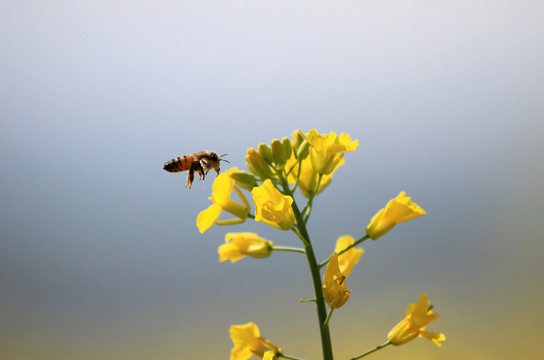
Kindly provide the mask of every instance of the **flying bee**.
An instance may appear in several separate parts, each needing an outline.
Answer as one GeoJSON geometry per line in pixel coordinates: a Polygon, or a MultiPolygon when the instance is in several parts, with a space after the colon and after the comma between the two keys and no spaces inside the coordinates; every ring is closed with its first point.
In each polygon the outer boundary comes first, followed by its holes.
{"type": "Polygon", "coordinates": [[[173,173],[185,171],[188,171],[186,188],[187,187],[191,188],[194,178],[194,174],[196,171],[199,175],[199,180],[204,180],[206,176],[211,169],[215,169],[218,176],[220,171],[220,161],[230,162],[222,158],[228,154],[219,155],[215,152],[205,151],[201,151],[191,155],[187,155],[175,158],[167,162],[163,167],[164,170],[173,173]]]}

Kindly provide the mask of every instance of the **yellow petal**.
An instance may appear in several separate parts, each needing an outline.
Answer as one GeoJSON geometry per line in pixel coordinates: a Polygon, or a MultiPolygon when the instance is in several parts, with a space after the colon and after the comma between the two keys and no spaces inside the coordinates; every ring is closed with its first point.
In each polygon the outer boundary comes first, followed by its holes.
{"type": "Polygon", "coordinates": [[[407,318],[410,318],[413,326],[422,330],[430,323],[440,317],[438,314],[434,314],[431,310],[428,309],[430,302],[428,298],[424,292],[415,306],[412,304],[408,307],[407,312],[407,318]],[[408,315],[408,310],[411,312],[408,315]]]}
{"type": "Polygon", "coordinates": [[[246,253],[241,250],[235,243],[228,243],[221,245],[218,249],[218,253],[220,257],[220,262],[222,262],[226,260],[230,260],[233,264],[234,263],[243,258],[246,256],[246,253]]]}
{"type": "Polygon", "coordinates": [[[197,217],[196,224],[200,232],[200,233],[204,233],[208,229],[212,227],[218,218],[222,211],[221,205],[213,204],[205,210],[204,210],[199,213],[197,217]]]}
{"type": "Polygon", "coordinates": [[[226,173],[220,173],[216,178],[212,186],[212,201],[217,204],[222,205],[228,201],[234,185],[234,180],[226,173]]]}
{"type": "Polygon", "coordinates": [[[253,355],[263,357],[265,352],[270,351],[277,353],[282,352],[279,348],[268,340],[260,336],[259,328],[255,324],[250,322],[250,323],[243,325],[234,325],[230,327],[229,333],[234,345],[234,347],[231,352],[230,360],[247,360],[253,355]]]}
{"type": "Polygon", "coordinates": [[[293,211],[291,207],[293,200],[291,196],[283,195],[272,183],[270,179],[266,179],[262,186],[255,187],[252,191],[253,196],[253,200],[255,204],[255,221],[262,221],[281,230],[289,230],[294,224],[295,220],[293,211]]]}
{"type": "MultiPolygon", "coordinates": [[[[360,248],[352,248],[338,256],[338,260],[339,268],[342,274],[347,278],[350,274],[354,266],[358,263],[360,258],[363,254],[364,250],[360,248]]],[[[354,239],[351,235],[346,235],[338,238],[336,245],[335,252],[339,253],[354,243],[354,239]]]]}
{"type": "Polygon", "coordinates": [[[271,351],[268,351],[264,353],[263,360],[276,360],[277,358],[275,353],[271,351]]]}
{"type": "Polygon", "coordinates": [[[441,333],[435,333],[423,331],[420,334],[420,336],[425,338],[433,343],[439,347],[442,345],[439,341],[445,341],[446,339],[445,335],[441,333]]]}
{"type": "Polygon", "coordinates": [[[231,351],[230,360],[246,360],[250,359],[253,355],[253,353],[249,347],[244,347],[242,348],[233,348],[231,351]]]}
{"type": "Polygon", "coordinates": [[[252,322],[242,325],[235,325],[231,326],[229,331],[231,339],[235,347],[241,347],[246,345],[252,343],[255,339],[260,337],[260,332],[258,327],[252,322]]]}
{"type": "Polygon", "coordinates": [[[385,216],[389,218],[396,223],[399,223],[411,220],[427,213],[415,203],[412,202],[410,197],[407,197],[405,192],[401,191],[397,197],[389,202],[386,207],[386,212],[385,216]]]}

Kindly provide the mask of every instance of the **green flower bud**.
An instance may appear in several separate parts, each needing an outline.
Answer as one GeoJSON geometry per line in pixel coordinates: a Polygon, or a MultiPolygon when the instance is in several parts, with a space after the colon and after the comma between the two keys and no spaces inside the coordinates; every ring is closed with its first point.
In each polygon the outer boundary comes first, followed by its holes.
{"type": "Polygon", "coordinates": [[[284,147],[280,141],[276,139],[274,139],[271,144],[272,158],[273,156],[274,162],[277,166],[283,166],[287,160],[288,158],[285,153],[284,147]]]}
{"type": "Polygon", "coordinates": [[[263,156],[252,148],[250,148],[247,153],[246,158],[246,162],[248,169],[258,176],[263,180],[272,177],[272,173],[267,162],[263,156]]]}
{"type": "Polygon", "coordinates": [[[260,143],[258,147],[258,151],[264,158],[268,163],[268,164],[272,164],[273,160],[271,149],[266,144],[262,143],[260,143]]]}
{"type": "Polygon", "coordinates": [[[256,179],[254,175],[250,173],[243,171],[236,171],[231,173],[230,174],[231,178],[233,178],[238,186],[250,191],[256,186],[256,179]]]}
{"type": "Polygon", "coordinates": [[[304,138],[302,132],[299,130],[297,130],[293,132],[292,137],[292,146],[296,154],[301,144],[304,140],[304,138]]]}
{"type": "Polygon", "coordinates": [[[289,159],[291,155],[292,151],[292,146],[290,141],[289,138],[285,137],[282,140],[282,144],[285,152],[286,158],[289,159]]]}
{"type": "Polygon", "coordinates": [[[300,145],[297,151],[296,156],[297,159],[304,159],[308,156],[309,152],[310,145],[308,141],[304,140],[300,145]]]}

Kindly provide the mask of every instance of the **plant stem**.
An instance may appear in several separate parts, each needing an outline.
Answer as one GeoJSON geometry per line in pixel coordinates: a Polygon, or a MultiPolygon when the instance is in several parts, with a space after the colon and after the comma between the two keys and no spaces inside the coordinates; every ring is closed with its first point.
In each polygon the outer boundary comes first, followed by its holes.
{"type": "Polygon", "coordinates": [[[285,251],[292,252],[305,253],[304,249],[292,247],[280,246],[274,246],[271,248],[275,251],[285,251]]]}
{"type": "MultiPolygon", "coordinates": [[[[332,348],[328,324],[326,322],[327,314],[324,296],[322,290],[322,284],[320,272],[305,224],[304,224],[302,215],[295,201],[293,201],[292,206],[297,224],[298,224],[300,237],[303,243],[312,279],[317,308],[318,319],[322,344],[323,356],[324,360],[333,360],[332,348]]],[[[287,187],[286,183],[283,187],[287,187]]]]}
{"type": "Polygon", "coordinates": [[[330,320],[332,316],[334,309],[335,308],[331,308],[328,313],[327,318],[324,324],[322,324],[328,326],[330,320]]]}
{"type": "MultiPolygon", "coordinates": [[[[333,360],[332,346],[328,324],[326,321],[327,315],[326,305],[322,289],[322,283],[319,265],[317,263],[316,259],[307,229],[305,220],[296,202],[293,197],[292,209],[294,213],[296,225],[296,229],[293,230],[301,240],[304,246],[304,251],[306,255],[311,275],[315,298],[322,346],[323,356],[323,360],[333,360]]],[[[285,193],[291,194],[292,192],[287,181],[286,177],[282,176],[279,179],[284,192],[285,193]]]]}
{"type": "Polygon", "coordinates": [[[310,192],[310,196],[309,200],[307,204],[303,210],[302,213],[304,217],[304,224],[306,224],[307,223],[312,209],[313,201],[319,190],[321,183],[323,175],[321,174],[320,174],[315,188],[314,190],[310,192]]]}
{"type": "Polygon", "coordinates": [[[356,360],[361,359],[361,358],[371,354],[387,346],[393,344],[389,341],[385,343],[380,345],[379,345],[373,349],[370,350],[362,354],[350,359],[351,360],[356,360]]]}

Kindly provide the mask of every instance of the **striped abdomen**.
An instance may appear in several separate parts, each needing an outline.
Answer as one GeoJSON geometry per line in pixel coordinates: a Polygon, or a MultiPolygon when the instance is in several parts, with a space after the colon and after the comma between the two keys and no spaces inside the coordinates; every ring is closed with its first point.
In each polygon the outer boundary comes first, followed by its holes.
{"type": "Polygon", "coordinates": [[[163,169],[167,171],[172,173],[185,171],[190,170],[193,163],[193,159],[192,155],[186,155],[184,156],[175,158],[169,161],[164,165],[163,169]]]}

